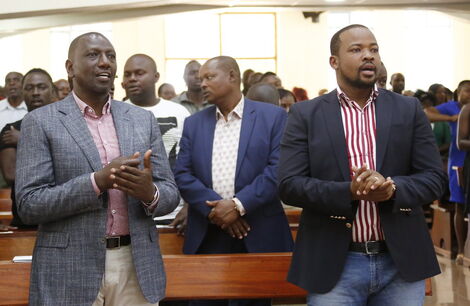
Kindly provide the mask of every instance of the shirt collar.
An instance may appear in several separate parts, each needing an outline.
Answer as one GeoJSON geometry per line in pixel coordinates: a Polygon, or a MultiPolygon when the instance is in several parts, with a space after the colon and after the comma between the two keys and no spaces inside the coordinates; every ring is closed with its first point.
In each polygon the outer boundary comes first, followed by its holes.
{"type": "MultiPolygon", "coordinates": [[[[74,98],[80,110],[83,115],[87,114],[88,115],[97,117],[92,107],[91,107],[78,97],[74,91],[72,91],[73,98],[74,98]]],[[[110,112],[111,97],[109,96],[108,95],[108,100],[103,107],[102,112],[103,115],[109,114],[110,112]]]]}
{"type": "MultiPolygon", "coordinates": [[[[242,95],[240,100],[233,110],[228,114],[227,118],[230,120],[231,117],[235,116],[240,119],[242,119],[244,106],[244,96],[242,95]]],[[[224,117],[222,113],[218,107],[216,107],[216,120],[218,120],[224,117]]]]}
{"type": "MultiPolygon", "coordinates": [[[[188,91],[184,91],[178,96],[174,99],[172,100],[179,103],[183,103],[196,104],[194,103],[188,99],[187,92],[188,91]]],[[[202,103],[202,105],[204,105],[208,104],[208,101],[204,100],[202,103]]]]}
{"type": "MultiPolygon", "coordinates": [[[[357,106],[357,102],[349,98],[341,89],[339,85],[337,87],[337,93],[338,99],[340,103],[344,103],[349,105],[353,105],[356,104],[357,106]]],[[[379,94],[378,89],[376,84],[375,83],[372,91],[368,99],[364,108],[368,106],[370,103],[375,101],[378,95],[379,94]]]]}
{"type": "Polygon", "coordinates": [[[9,103],[7,98],[1,101],[5,103],[0,103],[0,110],[7,110],[5,109],[14,110],[26,110],[27,112],[27,107],[25,102],[23,101],[16,107],[11,106],[11,104],[9,103]]]}

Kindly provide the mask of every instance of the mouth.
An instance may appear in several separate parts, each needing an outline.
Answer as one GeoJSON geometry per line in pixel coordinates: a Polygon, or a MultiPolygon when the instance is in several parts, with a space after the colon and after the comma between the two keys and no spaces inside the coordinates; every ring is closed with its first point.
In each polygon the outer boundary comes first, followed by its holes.
{"type": "Polygon", "coordinates": [[[41,100],[32,100],[31,103],[32,106],[34,106],[38,107],[43,105],[45,103],[41,100]]]}
{"type": "Polygon", "coordinates": [[[362,65],[359,70],[361,74],[362,74],[367,77],[371,77],[375,76],[377,70],[375,65],[371,63],[366,63],[362,65]]]}
{"type": "Polygon", "coordinates": [[[101,72],[97,74],[96,75],[96,76],[99,81],[108,82],[111,78],[111,73],[107,72],[101,72]]]}
{"type": "Polygon", "coordinates": [[[133,85],[128,87],[127,86],[126,90],[131,93],[139,92],[141,89],[140,90],[140,86],[136,85],[133,85]]]}

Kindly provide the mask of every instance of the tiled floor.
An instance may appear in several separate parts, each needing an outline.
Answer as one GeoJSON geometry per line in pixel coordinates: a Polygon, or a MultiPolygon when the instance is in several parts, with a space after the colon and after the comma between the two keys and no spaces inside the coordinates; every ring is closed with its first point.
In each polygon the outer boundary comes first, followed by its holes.
{"type": "Polygon", "coordinates": [[[426,297],[425,304],[427,306],[442,305],[470,306],[470,269],[462,266],[457,266],[454,260],[447,259],[438,255],[438,258],[442,272],[440,275],[433,277],[432,283],[433,295],[429,297],[426,297]]]}

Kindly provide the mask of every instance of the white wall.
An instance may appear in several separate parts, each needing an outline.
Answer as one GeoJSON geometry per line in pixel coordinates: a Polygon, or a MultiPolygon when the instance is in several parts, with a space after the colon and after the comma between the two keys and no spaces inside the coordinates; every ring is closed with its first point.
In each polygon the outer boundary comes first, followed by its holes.
{"type": "MultiPolygon", "coordinates": [[[[363,23],[371,27],[379,43],[381,55],[390,75],[395,72],[403,72],[406,78],[406,88],[414,90],[418,88],[426,89],[431,83],[439,82],[453,90],[461,79],[470,79],[470,41],[468,37],[470,26],[469,21],[433,11],[393,11],[333,12],[341,20],[333,22],[330,13],[321,14],[319,23],[312,23],[310,19],[304,19],[300,9],[253,9],[252,11],[276,12],[277,48],[277,72],[283,81],[284,86],[289,89],[296,85],[307,89],[310,97],[315,97],[319,89],[324,88],[333,89],[335,85],[333,72],[328,63],[330,36],[338,29],[339,23],[363,23]]],[[[53,80],[66,77],[65,68],[61,71],[66,54],[61,57],[54,53],[65,53],[73,36],[81,31],[92,30],[94,26],[88,25],[77,29],[57,47],[57,42],[53,42],[51,29],[40,30],[0,39],[0,57],[2,61],[0,68],[0,85],[8,71],[17,70],[23,73],[36,66],[51,71],[53,80]]],[[[165,16],[153,16],[114,22],[97,26],[108,31],[117,52],[118,62],[118,78],[115,83],[117,98],[122,98],[124,93],[120,86],[123,67],[126,59],[134,53],[147,53],[155,59],[161,75],[160,84],[164,82],[168,73],[165,69],[165,16]]],[[[209,16],[223,12],[233,12],[237,10],[224,9],[204,12],[209,16]]],[[[180,14],[182,27],[198,27],[197,24],[185,24],[184,14],[180,14]]],[[[186,37],[176,37],[180,40],[184,43],[186,37]]],[[[199,35],[208,35],[204,31],[199,35]]]]}

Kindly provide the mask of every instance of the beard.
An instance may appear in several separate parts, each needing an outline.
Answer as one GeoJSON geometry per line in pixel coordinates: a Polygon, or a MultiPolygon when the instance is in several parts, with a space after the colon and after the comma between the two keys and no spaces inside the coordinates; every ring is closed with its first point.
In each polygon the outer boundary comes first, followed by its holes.
{"type": "Polygon", "coordinates": [[[367,89],[373,88],[378,78],[375,76],[374,78],[365,80],[360,78],[360,71],[359,71],[356,76],[355,78],[351,78],[344,74],[343,73],[343,78],[347,83],[356,88],[367,89]]]}

